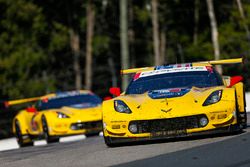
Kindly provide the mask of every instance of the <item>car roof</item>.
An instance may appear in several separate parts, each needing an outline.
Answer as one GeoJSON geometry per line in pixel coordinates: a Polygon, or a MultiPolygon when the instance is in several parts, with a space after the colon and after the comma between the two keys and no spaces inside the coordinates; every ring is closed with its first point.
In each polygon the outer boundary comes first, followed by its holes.
{"type": "Polygon", "coordinates": [[[156,66],[153,68],[148,69],[140,71],[137,71],[134,76],[133,80],[136,80],[140,78],[145,77],[153,76],[163,74],[171,73],[188,72],[197,72],[208,71],[212,71],[213,69],[211,64],[205,63],[207,64],[201,63],[184,63],[182,64],[172,64],[168,65],[156,66]]]}
{"type": "Polygon", "coordinates": [[[66,91],[54,93],[48,94],[40,97],[41,101],[43,99],[49,99],[47,100],[55,98],[60,98],[74,96],[87,94],[91,95],[89,94],[93,94],[91,91],[87,90],[74,90],[72,91],[66,91]]]}
{"type": "Polygon", "coordinates": [[[190,71],[190,69],[195,69],[200,68],[204,69],[207,68],[211,68],[212,66],[211,64],[205,63],[183,63],[181,64],[173,64],[163,65],[152,67],[150,68],[137,71],[136,74],[144,72],[156,71],[157,70],[159,71],[168,69],[170,71],[174,71],[180,69],[184,72],[185,71],[190,71]]]}

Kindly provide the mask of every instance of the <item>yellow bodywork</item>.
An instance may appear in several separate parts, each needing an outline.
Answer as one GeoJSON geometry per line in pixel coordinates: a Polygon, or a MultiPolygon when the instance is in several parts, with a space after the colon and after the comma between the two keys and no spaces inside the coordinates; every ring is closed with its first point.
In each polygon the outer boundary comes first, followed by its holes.
{"type": "Polygon", "coordinates": [[[194,87],[193,87],[190,92],[181,97],[179,97],[168,99],[151,99],[146,93],[142,95],[136,95],[120,96],[114,99],[107,101],[103,102],[103,121],[105,126],[104,131],[104,136],[117,137],[150,137],[151,133],[137,134],[133,134],[128,130],[129,122],[137,120],[145,120],[164,119],[180,117],[190,116],[194,115],[205,114],[209,120],[209,124],[203,128],[199,128],[187,129],[187,133],[199,132],[203,131],[212,130],[216,128],[237,124],[236,114],[234,90],[233,88],[220,87],[216,87],[204,90],[194,87]],[[207,106],[201,106],[206,99],[213,91],[223,89],[223,93],[220,102],[207,106]],[[114,100],[118,100],[116,99],[122,100],[128,105],[132,112],[131,114],[119,113],[113,109],[114,104],[114,100]]]}
{"type": "MultiPolygon", "coordinates": [[[[101,106],[97,107],[88,109],[80,109],[80,110],[72,108],[66,107],[59,109],[55,109],[40,111],[36,113],[32,113],[28,112],[25,110],[21,110],[17,116],[15,116],[14,121],[18,120],[21,124],[21,130],[23,135],[34,135],[34,136],[43,134],[43,131],[41,121],[41,117],[43,114],[46,118],[49,126],[49,131],[51,136],[63,136],[79,134],[84,134],[93,130],[96,130],[101,131],[100,127],[96,129],[91,129],[73,130],[69,128],[72,123],[89,122],[101,121],[101,117],[102,113],[101,110],[101,106]],[[62,119],[57,118],[57,111],[59,111],[63,113],[65,113],[71,117],[62,119]]],[[[15,133],[15,128],[13,128],[13,132],[15,133]]]]}
{"type": "MultiPolygon", "coordinates": [[[[39,138],[43,136],[44,134],[42,122],[42,117],[45,117],[47,122],[49,134],[52,137],[59,137],[64,136],[81,134],[96,133],[102,131],[102,122],[101,124],[102,116],[102,109],[100,104],[98,106],[86,108],[60,107],[62,108],[51,109],[38,111],[34,111],[30,112],[28,109],[22,110],[17,114],[13,120],[13,133],[16,134],[16,127],[15,125],[17,121],[20,126],[20,130],[24,140],[24,143],[29,142],[33,139],[38,137],[39,138]],[[78,128],[78,129],[72,128],[72,124],[76,124],[76,128],[77,128],[78,124],[86,124],[85,127],[78,128]],[[58,112],[62,113],[68,116],[67,118],[58,118],[58,112]]],[[[45,96],[39,97],[39,100],[48,100],[52,98],[56,97],[56,94],[50,94],[45,96]]],[[[89,91],[80,91],[81,94],[93,94],[89,91]]]]}
{"type": "MultiPolygon", "coordinates": [[[[178,120],[179,118],[197,116],[197,118],[204,115],[208,120],[208,124],[204,127],[194,127],[185,129],[185,136],[187,136],[204,132],[211,132],[218,129],[230,129],[230,127],[236,126],[238,122],[238,114],[245,114],[244,91],[243,84],[241,81],[232,87],[227,87],[225,80],[223,86],[208,87],[204,88],[192,87],[189,92],[180,97],[164,98],[154,99],[148,96],[148,92],[141,94],[124,94],[110,100],[103,102],[103,128],[104,136],[107,145],[111,145],[111,143],[106,141],[111,138],[114,141],[125,139],[125,141],[129,141],[129,139],[137,140],[144,139],[151,139],[157,135],[157,132],[153,134],[148,132],[132,133],[129,129],[129,125],[133,122],[142,121],[140,122],[168,120],[166,119],[178,120]],[[221,99],[217,103],[205,106],[203,104],[209,95],[210,95],[217,90],[222,90],[221,99]],[[123,101],[131,111],[131,113],[120,113],[115,110],[114,102],[118,100],[123,101]]],[[[136,73],[135,75],[142,72],[155,70],[150,66],[149,68],[143,68],[123,70],[122,74],[136,73]]],[[[206,62],[193,63],[192,66],[212,66],[212,64],[220,64],[217,60],[212,63],[206,62]]],[[[167,132],[160,132],[158,136],[163,135],[164,137],[178,135],[178,131],[169,131],[167,132]]],[[[236,59],[231,61],[224,61],[225,64],[234,62],[238,63],[243,60],[236,59]]]]}

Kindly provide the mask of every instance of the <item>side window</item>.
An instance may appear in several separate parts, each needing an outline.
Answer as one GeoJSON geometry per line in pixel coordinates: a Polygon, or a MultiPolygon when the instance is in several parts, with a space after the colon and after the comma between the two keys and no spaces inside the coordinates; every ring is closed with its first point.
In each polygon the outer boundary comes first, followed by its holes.
{"type": "Polygon", "coordinates": [[[39,110],[40,112],[41,108],[42,103],[40,99],[39,102],[38,100],[36,104],[35,105],[36,110],[37,109],[38,112],[39,110]]]}
{"type": "Polygon", "coordinates": [[[214,69],[216,80],[217,78],[217,82],[218,86],[220,86],[224,85],[223,80],[220,74],[215,70],[214,69]]]}

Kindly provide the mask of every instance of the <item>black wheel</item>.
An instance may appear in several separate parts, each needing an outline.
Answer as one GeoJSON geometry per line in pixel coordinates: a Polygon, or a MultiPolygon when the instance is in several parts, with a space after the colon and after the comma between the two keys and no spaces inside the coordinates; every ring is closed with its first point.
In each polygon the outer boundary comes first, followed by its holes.
{"type": "Polygon", "coordinates": [[[242,120],[243,124],[243,129],[246,129],[247,127],[247,120],[246,107],[246,100],[245,93],[246,95],[245,91],[245,87],[244,86],[243,92],[244,106],[244,112],[243,116],[244,114],[243,118],[243,122],[242,120]]]}
{"type": "MultiPolygon", "coordinates": [[[[236,109],[237,123],[239,126],[241,130],[247,128],[247,117],[246,110],[243,112],[239,112],[237,97],[237,96],[236,92],[235,94],[236,100],[235,98],[236,104],[236,109]]],[[[245,103],[245,97],[243,97],[244,99],[244,105],[245,103]]],[[[245,109],[245,106],[244,107],[245,109]]]]}
{"type": "Polygon", "coordinates": [[[246,129],[247,127],[247,117],[246,110],[244,114],[245,114],[244,120],[245,118],[245,121],[243,125],[243,129],[246,129]]]}
{"type": "Polygon", "coordinates": [[[22,135],[20,124],[18,120],[15,121],[16,136],[18,144],[20,147],[32,146],[33,144],[32,140],[31,142],[24,142],[23,137],[23,133],[22,135]]]}
{"type": "Polygon", "coordinates": [[[111,139],[112,138],[108,137],[103,136],[104,138],[105,144],[109,147],[113,147],[118,145],[116,144],[114,144],[111,139]]]}
{"type": "Polygon", "coordinates": [[[242,113],[239,113],[239,118],[240,126],[243,128],[241,129],[246,129],[247,127],[247,116],[246,112],[242,113]]]}
{"type": "Polygon", "coordinates": [[[47,142],[48,143],[60,142],[59,141],[59,137],[54,137],[49,135],[49,133],[47,121],[44,115],[42,117],[42,123],[43,131],[45,139],[47,142]]]}

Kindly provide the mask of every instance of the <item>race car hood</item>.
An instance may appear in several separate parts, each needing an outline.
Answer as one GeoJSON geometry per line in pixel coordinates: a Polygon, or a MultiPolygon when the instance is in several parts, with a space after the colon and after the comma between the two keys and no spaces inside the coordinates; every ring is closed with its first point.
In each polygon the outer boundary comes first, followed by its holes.
{"type": "Polygon", "coordinates": [[[65,114],[71,118],[72,119],[81,120],[82,122],[89,121],[101,120],[102,110],[101,111],[101,107],[100,105],[95,107],[89,108],[81,108],[65,107],[61,108],[59,111],[65,114]]]}
{"type": "Polygon", "coordinates": [[[204,102],[211,93],[215,91],[225,89],[222,85],[221,87],[199,88],[195,87],[189,88],[182,88],[150,91],[140,95],[129,95],[121,96],[114,99],[123,101],[131,110],[134,118],[139,117],[137,118],[145,117],[149,116],[151,119],[153,114],[158,118],[162,117],[166,118],[167,117],[174,117],[204,113],[204,110],[202,106],[204,102]],[[197,109],[201,109],[198,112],[197,109]]]}

